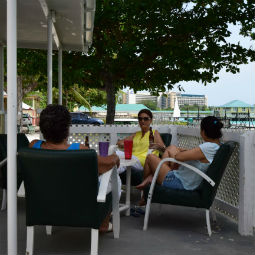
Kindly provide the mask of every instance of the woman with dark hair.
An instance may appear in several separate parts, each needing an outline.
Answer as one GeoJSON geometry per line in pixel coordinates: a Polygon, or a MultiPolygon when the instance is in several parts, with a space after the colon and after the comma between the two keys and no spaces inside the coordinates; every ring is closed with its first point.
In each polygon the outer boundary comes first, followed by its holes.
{"type": "MultiPolygon", "coordinates": [[[[217,118],[212,116],[209,116],[204,118],[201,122],[200,134],[204,141],[204,142],[197,147],[192,149],[185,149],[179,148],[173,145],[168,147],[163,155],[163,158],[169,157],[174,158],[179,161],[184,161],[188,164],[193,166],[206,173],[207,168],[211,164],[216,153],[220,146],[220,139],[222,136],[221,129],[223,125],[217,118]]],[[[163,186],[172,188],[173,189],[193,190],[198,187],[202,180],[202,177],[189,169],[182,165],[164,163],[161,167],[157,180],[157,183],[163,186]]],[[[161,160],[161,159],[153,155],[149,155],[146,160],[144,171],[144,181],[136,187],[139,189],[142,189],[151,182],[156,169],[161,160]]]]}
{"type": "MultiPolygon", "coordinates": [[[[41,140],[33,140],[29,145],[30,148],[44,149],[57,150],[84,150],[89,148],[79,143],[72,143],[71,145],[67,143],[69,132],[69,127],[71,123],[71,117],[69,112],[65,106],[59,105],[49,105],[40,113],[40,121],[39,125],[45,141],[41,140]]],[[[115,154],[105,157],[98,156],[98,171],[100,175],[108,171],[116,165],[119,167],[119,157],[115,154]]],[[[109,223],[110,215],[108,215],[102,224],[100,228],[100,232],[106,232],[112,229],[112,225],[109,223]]],[[[119,190],[121,190],[121,182],[119,178],[119,190]]],[[[108,188],[108,192],[110,191],[108,188]]]]}
{"type": "MultiPolygon", "coordinates": [[[[153,149],[152,154],[159,155],[159,151],[163,151],[165,150],[165,146],[158,131],[156,130],[152,130],[152,131],[154,138],[154,142],[150,145],[149,141],[150,133],[150,126],[152,122],[153,117],[152,112],[148,109],[143,109],[139,111],[138,116],[139,125],[141,129],[141,131],[139,131],[125,138],[125,140],[133,140],[133,146],[132,153],[133,157],[137,159],[137,162],[133,167],[137,169],[142,171],[145,163],[145,160],[148,154],[148,149],[153,149]]],[[[124,139],[118,141],[117,144],[120,148],[124,148],[124,139]]],[[[125,172],[126,168],[124,167],[120,167],[119,169],[119,173],[125,172]]],[[[121,156],[122,152],[117,152],[118,155],[121,156]]]]}

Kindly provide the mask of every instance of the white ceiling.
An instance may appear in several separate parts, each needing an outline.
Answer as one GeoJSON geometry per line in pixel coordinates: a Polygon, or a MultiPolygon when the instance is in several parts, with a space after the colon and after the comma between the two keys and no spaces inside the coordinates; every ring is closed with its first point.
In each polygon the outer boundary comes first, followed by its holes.
{"type": "MultiPolygon", "coordinates": [[[[85,51],[87,46],[92,43],[91,30],[87,35],[90,34],[90,42],[86,41],[86,6],[90,8],[92,15],[87,15],[87,26],[92,24],[92,31],[93,31],[95,0],[85,0],[87,1],[79,0],[17,0],[17,39],[18,47],[23,48],[47,49],[47,20],[43,9],[41,3],[45,2],[48,7],[48,10],[55,10],[56,16],[54,25],[63,49],[64,50],[85,51]]],[[[7,7],[6,0],[0,0],[0,41],[6,46],[6,29],[7,7]]],[[[55,50],[57,48],[53,39],[55,50]]]]}

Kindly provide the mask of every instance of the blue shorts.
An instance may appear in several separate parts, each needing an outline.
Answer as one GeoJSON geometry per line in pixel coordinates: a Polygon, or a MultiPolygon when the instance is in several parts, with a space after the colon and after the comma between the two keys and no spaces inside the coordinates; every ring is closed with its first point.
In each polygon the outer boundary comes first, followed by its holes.
{"type": "Polygon", "coordinates": [[[184,190],[184,188],[182,182],[176,177],[172,171],[169,171],[166,176],[162,184],[162,186],[174,189],[183,190],[184,190]]]}

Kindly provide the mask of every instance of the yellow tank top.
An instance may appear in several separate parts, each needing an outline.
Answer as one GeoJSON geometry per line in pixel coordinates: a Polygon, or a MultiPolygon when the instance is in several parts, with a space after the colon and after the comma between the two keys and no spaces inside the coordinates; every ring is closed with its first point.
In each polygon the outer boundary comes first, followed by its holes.
{"type": "MultiPolygon", "coordinates": [[[[149,137],[150,131],[147,131],[143,137],[142,138],[142,133],[141,131],[137,131],[133,139],[133,146],[132,153],[138,158],[142,165],[143,167],[145,163],[145,161],[149,147],[149,137]]],[[[153,151],[153,154],[158,156],[159,154],[160,153],[156,150],[157,151],[153,151]]],[[[155,130],[153,130],[153,135],[155,132],[155,130]]]]}

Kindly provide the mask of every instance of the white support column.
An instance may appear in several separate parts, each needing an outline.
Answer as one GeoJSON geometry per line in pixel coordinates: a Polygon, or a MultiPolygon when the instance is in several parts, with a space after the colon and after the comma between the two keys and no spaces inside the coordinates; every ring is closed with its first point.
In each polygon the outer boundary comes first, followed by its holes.
{"type": "Polygon", "coordinates": [[[4,110],[4,48],[2,44],[0,42],[0,111],[3,112],[4,110]]]}
{"type": "Polygon", "coordinates": [[[60,45],[58,52],[58,87],[59,91],[58,104],[61,105],[62,105],[62,48],[60,45]]]}
{"type": "Polygon", "coordinates": [[[253,235],[254,214],[253,210],[254,210],[255,199],[254,188],[255,163],[254,155],[255,153],[255,137],[254,132],[247,132],[240,136],[240,164],[239,187],[239,197],[238,226],[238,230],[241,235],[253,235]]]}
{"type": "Polygon", "coordinates": [[[7,250],[9,255],[17,255],[17,170],[16,163],[17,141],[17,73],[17,4],[16,0],[8,0],[7,3],[7,85],[8,83],[7,90],[8,97],[7,104],[7,170],[8,188],[7,197],[8,205],[7,214],[7,218],[8,236],[7,234],[8,242],[8,246],[7,250]]]}
{"type": "Polygon", "coordinates": [[[47,17],[47,34],[48,44],[47,61],[47,75],[48,79],[47,88],[47,104],[52,104],[52,40],[53,42],[52,31],[53,23],[52,18],[52,14],[50,10],[47,17]]]}

